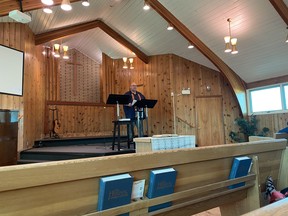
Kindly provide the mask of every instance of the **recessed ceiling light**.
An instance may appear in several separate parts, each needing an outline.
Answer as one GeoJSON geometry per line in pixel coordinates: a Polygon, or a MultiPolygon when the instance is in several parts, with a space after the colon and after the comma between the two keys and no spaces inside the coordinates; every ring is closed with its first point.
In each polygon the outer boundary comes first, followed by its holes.
{"type": "Polygon", "coordinates": [[[52,9],[48,7],[44,7],[46,8],[43,8],[43,12],[45,12],[45,13],[49,14],[53,13],[52,9]]]}
{"type": "Polygon", "coordinates": [[[70,0],[62,0],[61,7],[61,9],[65,11],[69,11],[72,10],[72,6],[71,5],[70,0]]]}
{"type": "Polygon", "coordinates": [[[149,10],[150,8],[150,6],[145,0],[144,3],[143,9],[145,10],[149,10]]]}
{"type": "Polygon", "coordinates": [[[170,24],[168,24],[167,29],[168,30],[170,31],[174,29],[174,27],[170,24]]]}
{"type": "Polygon", "coordinates": [[[90,6],[89,0],[82,0],[82,5],[86,7],[90,6]]]}
{"type": "Polygon", "coordinates": [[[52,0],[41,0],[42,3],[46,5],[53,5],[54,3],[54,1],[52,0]]]}
{"type": "Polygon", "coordinates": [[[188,49],[190,49],[194,48],[194,45],[190,44],[188,45],[188,49]]]}

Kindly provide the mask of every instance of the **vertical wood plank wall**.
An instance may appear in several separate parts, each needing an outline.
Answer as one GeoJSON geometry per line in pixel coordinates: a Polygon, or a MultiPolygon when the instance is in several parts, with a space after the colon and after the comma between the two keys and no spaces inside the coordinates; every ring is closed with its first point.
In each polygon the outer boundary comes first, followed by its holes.
{"type": "Polygon", "coordinates": [[[17,23],[0,23],[0,44],[26,52],[25,53],[24,76],[24,92],[22,97],[0,94],[0,109],[8,109],[19,110],[18,141],[18,152],[32,146],[35,139],[39,139],[43,133],[43,125],[44,115],[45,93],[45,79],[43,59],[41,47],[36,47],[34,44],[34,36],[31,30],[25,25],[17,23]]]}
{"type": "Polygon", "coordinates": [[[169,54],[165,55],[151,56],[149,65],[142,63],[139,59],[135,58],[135,70],[123,69],[123,61],[120,59],[114,61],[104,54],[103,57],[103,72],[104,76],[103,81],[104,82],[103,99],[107,94],[112,93],[122,94],[129,90],[130,83],[134,81],[139,85],[143,85],[142,89],[145,96],[150,99],[157,99],[158,102],[154,109],[150,111],[149,121],[150,134],[173,133],[173,98],[170,93],[174,92],[175,101],[176,123],[176,132],[179,134],[197,134],[196,128],[195,97],[206,97],[221,96],[223,99],[223,110],[220,110],[224,117],[225,139],[225,143],[230,143],[229,132],[236,129],[234,124],[234,120],[240,113],[237,105],[237,101],[228,84],[218,72],[178,56],[169,54]],[[182,88],[190,88],[192,94],[188,95],[180,95],[182,88]],[[205,88],[208,86],[212,87],[210,91],[205,88]]]}
{"type": "Polygon", "coordinates": [[[265,127],[269,128],[270,132],[269,132],[268,136],[273,136],[273,134],[284,128],[288,127],[287,122],[288,124],[288,113],[280,113],[276,114],[258,115],[257,114],[256,118],[258,121],[258,127],[261,131],[263,127],[265,127]]]}
{"type": "Polygon", "coordinates": [[[53,113],[52,109],[56,107],[58,111],[58,116],[54,113],[55,117],[59,120],[60,126],[57,133],[58,133],[60,137],[72,137],[95,136],[112,136],[113,127],[112,122],[116,117],[116,112],[115,107],[103,104],[97,104],[65,102],[47,101],[45,129],[45,135],[48,137],[53,128],[53,113]]]}

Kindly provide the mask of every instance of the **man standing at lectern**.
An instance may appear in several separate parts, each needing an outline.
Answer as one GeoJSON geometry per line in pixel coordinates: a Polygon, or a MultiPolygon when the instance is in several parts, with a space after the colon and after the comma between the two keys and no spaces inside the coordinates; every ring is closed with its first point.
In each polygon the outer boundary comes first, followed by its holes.
{"type": "MultiPolygon", "coordinates": [[[[126,118],[130,118],[133,123],[132,130],[134,130],[135,122],[135,121],[137,117],[136,113],[137,114],[143,115],[139,117],[142,119],[143,119],[144,115],[143,108],[138,108],[135,106],[134,105],[136,101],[141,101],[139,100],[145,99],[145,96],[141,93],[137,91],[137,84],[134,82],[132,82],[130,86],[130,91],[126,92],[125,95],[129,95],[130,99],[129,100],[129,104],[125,105],[124,106],[124,110],[126,118]]],[[[142,137],[143,135],[143,124],[141,119],[136,125],[137,125],[138,135],[138,137],[142,137]]],[[[132,135],[132,131],[130,129],[128,136],[129,140],[131,140],[133,139],[132,135]]]]}

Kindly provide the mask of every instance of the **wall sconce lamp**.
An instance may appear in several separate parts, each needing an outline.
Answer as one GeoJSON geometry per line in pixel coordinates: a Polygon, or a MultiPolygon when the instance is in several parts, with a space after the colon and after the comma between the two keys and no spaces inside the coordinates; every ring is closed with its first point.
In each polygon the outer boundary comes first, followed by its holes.
{"type": "Polygon", "coordinates": [[[123,68],[123,69],[127,69],[128,68],[127,63],[127,57],[123,57],[123,63],[124,61],[123,68]]]}
{"type": "Polygon", "coordinates": [[[134,59],[133,58],[129,58],[130,65],[130,69],[134,69],[133,63],[134,59]]]}

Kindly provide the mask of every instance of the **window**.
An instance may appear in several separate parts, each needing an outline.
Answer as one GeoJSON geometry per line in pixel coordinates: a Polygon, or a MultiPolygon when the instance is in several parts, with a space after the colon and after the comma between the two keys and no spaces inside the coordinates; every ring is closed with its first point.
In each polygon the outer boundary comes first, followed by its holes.
{"type": "Polygon", "coordinates": [[[288,102],[288,84],[286,83],[287,84],[283,84],[272,86],[263,87],[254,89],[248,90],[249,105],[249,112],[250,114],[255,113],[259,114],[264,113],[287,112],[288,102]]]}

